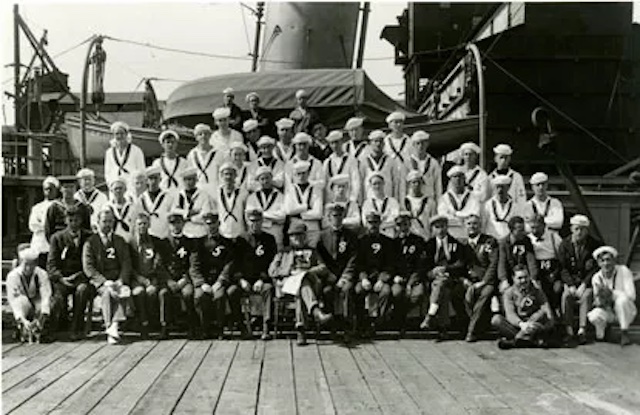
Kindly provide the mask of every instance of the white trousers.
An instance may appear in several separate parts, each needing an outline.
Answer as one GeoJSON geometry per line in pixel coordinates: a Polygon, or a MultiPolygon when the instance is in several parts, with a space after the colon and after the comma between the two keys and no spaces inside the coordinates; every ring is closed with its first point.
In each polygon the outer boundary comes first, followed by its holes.
{"type": "Polygon", "coordinates": [[[607,308],[597,307],[590,311],[587,316],[589,320],[596,328],[596,334],[603,334],[599,338],[603,337],[606,326],[617,321],[619,323],[621,330],[627,330],[635,318],[637,313],[636,305],[628,296],[623,293],[618,292],[614,292],[614,299],[613,309],[607,308]]]}

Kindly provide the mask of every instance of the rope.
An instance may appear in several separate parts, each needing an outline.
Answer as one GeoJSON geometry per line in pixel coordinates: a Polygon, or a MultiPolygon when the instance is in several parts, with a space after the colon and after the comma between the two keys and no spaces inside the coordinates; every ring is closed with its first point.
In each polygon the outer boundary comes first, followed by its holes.
{"type": "Polygon", "coordinates": [[[249,36],[248,28],[247,26],[245,14],[243,8],[244,7],[248,7],[243,4],[244,3],[239,3],[244,29],[247,45],[248,50],[250,51],[252,50],[250,41],[249,36]]]}
{"type": "Polygon", "coordinates": [[[57,58],[81,46],[89,42],[95,38],[94,34],[83,41],[77,44],[76,45],[66,49],[52,56],[52,58],[57,58]]]}

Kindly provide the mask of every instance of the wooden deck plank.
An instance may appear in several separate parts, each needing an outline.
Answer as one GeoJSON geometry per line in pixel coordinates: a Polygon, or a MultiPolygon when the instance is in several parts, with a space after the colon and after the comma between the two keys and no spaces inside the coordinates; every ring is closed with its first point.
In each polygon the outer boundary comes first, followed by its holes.
{"type": "Polygon", "coordinates": [[[215,341],[204,357],[200,365],[175,408],[174,413],[179,414],[211,414],[216,406],[221,392],[227,377],[230,367],[234,360],[238,345],[238,341],[215,341]]]}
{"type": "MultiPolygon", "coordinates": [[[[264,361],[260,383],[257,414],[276,414],[285,415],[297,413],[296,400],[296,392],[294,382],[294,372],[291,345],[290,340],[276,340],[265,344],[265,350],[264,361]]],[[[295,368],[298,370],[305,370],[305,366],[295,368]]]]}
{"type": "MultiPolygon", "coordinates": [[[[413,414],[419,412],[419,408],[413,400],[406,392],[392,371],[385,363],[373,344],[364,344],[357,348],[351,349],[351,352],[357,365],[362,373],[380,408],[384,414],[413,414]]],[[[399,347],[399,342],[390,342],[397,347],[399,347]]]]}
{"type": "Polygon", "coordinates": [[[18,347],[24,346],[23,345],[23,344],[19,342],[14,342],[16,343],[3,343],[2,346],[2,354],[3,356],[8,352],[18,347]]]}
{"type": "Polygon", "coordinates": [[[298,413],[312,415],[332,415],[336,414],[328,383],[320,357],[319,350],[322,346],[300,347],[292,347],[293,356],[294,376],[298,413]]]}
{"type": "Polygon", "coordinates": [[[69,352],[80,346],[80,343],[71,344],[71,343],[55,345],[55,347],[46,347],[42,353],[37,354],[20,365],[19,368],[3,373],[2,380],[3,393],[30,376],[46,367],[68,352],[69,352]]]}
{"type": "Polygon", "coordinates": [[[117,384],[90,412],[98,414],[122,414],[129,413],[139,400],[167,366],[186,344],[186,340],[168,340],[159,343],[153,350],[135,365],[135,367],[123,378],[117,384]]]}
{"type": "Polygon", "coordinates": [[[264,342],[258,341],[243,341],[238,344],[238,349],[221,393],[216,409],[216,413],[227,415],[236,414],[248,414],[256,412],[257,399],[259,392],[260,381],[264,358],[265,350],[265,346],[264,342]]]}
{"type": "Polygon", "coordinates": [[[462,405],[455,399],[454,395],[442,386],[432,373],[422,367],[414,356],[405,348],[389,342],[379,342],[374,345],[387,366],[393,371],[407,393],[421,409],[421,413],[430,414],[456,415],[468,413],[462,405]]]}
{"type": "Polygon", "coordinates": [[[467,376],[463,370],[442,353],[442,349],[447,348],[453,342],[448,342],[436,344],[430,341],[424,341],[408,340],[400,343],[412,353],[423,367],[431,372],[438,380],[462,405],[466,409],[493,409],[510,408],[498,394],[498,391],[491,391],[482,383],[467,376]]]}
{"type": "Polygon", "coordinates": [[[318,347],[324,368],[329,388],[337,414],[346,414],[381,413],[381,410],[376,401],[371,391],[365,381],[349,350],[344,347],[328,345],[318,347]]]}
{"type": "Polygon", "coordinates": [[[124,352],[125,348],[109,347],[103,347],[79,365],[72,369],[52,383],[45,389],[19,407],[13,413],[17,415],[22,414],[28,415],[38,413],[47,413],[52,410],[61,402],[80,388],[124,352]]]}
{"type": "Polygon", "coordinates": [[[160,375],[156,381],[135,406],[132,412],[134,414],[170,414],[173,410],[205,356],[211,346],[211,341],[204,342],[199,340],[198,342],[190,342],[185,345],[179,353],[160,375]]]}
{"type": "Polygon", "coordinates": [[[19,406],[71,370],[105,345],[96,343],[84,343],[79,347],[69,352],[54,362],[18,384],[9,390],[3,393],[3,413],[9,413],[19,406]]]}
{"type": "Polygon", "coordinates": [[[66,415],[72,413],[87,413],[128,373],[135,367],[138,362],[155,348],[158,342],[152,341],[141,341],[125,346],[113,346],[114,349],[123,349],[122,353],[81,387],[54,408],[50,413],[62,415],[66,415]]]}
{"type": "Polygon", "coordinates": [[[51,348],[46,344],[35,344],[12,349],[12,350],[5,355],[2,356],[2,372],[4,373],[23,363],[31,358],[36,355],[51,348]]]}

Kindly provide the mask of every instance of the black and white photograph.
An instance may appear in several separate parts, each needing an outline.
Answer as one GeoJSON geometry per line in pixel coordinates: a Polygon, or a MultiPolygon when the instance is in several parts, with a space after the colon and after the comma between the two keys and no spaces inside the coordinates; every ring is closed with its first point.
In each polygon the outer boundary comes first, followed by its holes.
{"type": "Polygon", "coordinates": [[[522,415],[640,415],[640,52],[640,2],[594,2],[218,1],[15,1],[0,4],[2,95],[2,313],[0,414],[27,414],[522,415]]]}

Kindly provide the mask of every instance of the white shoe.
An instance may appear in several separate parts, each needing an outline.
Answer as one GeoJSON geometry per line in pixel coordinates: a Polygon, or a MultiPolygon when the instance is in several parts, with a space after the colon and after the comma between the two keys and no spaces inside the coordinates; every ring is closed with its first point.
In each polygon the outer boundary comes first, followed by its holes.
{"type": "Polygon", "coordinates": [[[107,335],[107,343],[110,345],[115,345],[119,343],[117,339],[109,335],[107,335]]]}
{"type": "Polygon", "coordinates": [[[112,337],[119,341],[120,337],[120,336],[118,332],[118,326],[116,323],[112,323],[105,331],[108,337],[112,337]]]}

